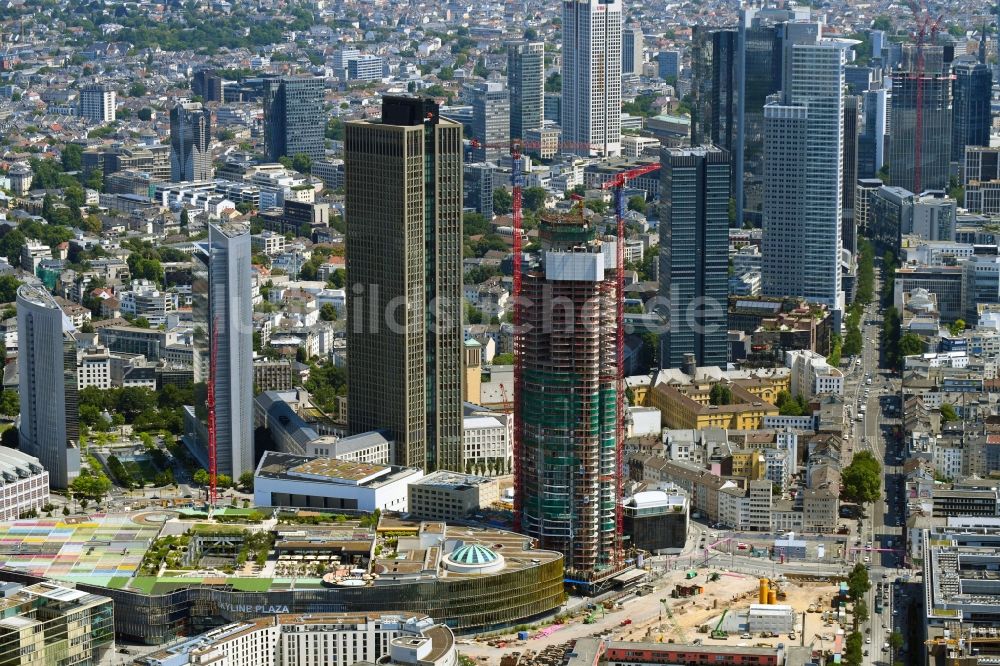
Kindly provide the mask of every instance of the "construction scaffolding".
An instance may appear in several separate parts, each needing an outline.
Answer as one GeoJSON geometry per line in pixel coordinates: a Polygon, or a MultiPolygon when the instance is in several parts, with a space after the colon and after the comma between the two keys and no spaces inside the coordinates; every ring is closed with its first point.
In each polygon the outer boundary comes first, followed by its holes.
{"type": "Polygon", "coordinates": [[[596,231],[579,210],[568,213],[543,215],[539,232],[542,248],[540,258],[523,270],[519,303],[521,328],[520,342],[521,390],[516,398],[520,408],[520,497],[522,529],[539,540],[539,547],[564,552],[567,579],[588,584],[611,576],[622,568],[618,522],[619,473],[618,456],[618,325],[616,251],[597,239],[596,231]]]}

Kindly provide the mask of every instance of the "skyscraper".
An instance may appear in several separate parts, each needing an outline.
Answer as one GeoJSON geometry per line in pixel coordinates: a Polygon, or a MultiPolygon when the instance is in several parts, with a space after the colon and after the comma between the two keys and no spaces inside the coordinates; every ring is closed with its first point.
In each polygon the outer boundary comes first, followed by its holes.
{"type": "Polygon", "coordinates": [[[841,205],[842,215],[842,247],[850,252],[853,256],[857,250],[857,243],[856,222],[854,218],[855,184],[858,179],[859,127],[861,120],[860,109],[861,111],[860,97],[856,95],[846,95],[844,99],[843,128],[844,126],[841,205]]]}
{"type": "MultiPolygon", "coordinates": [[[[210,381],[211,357],[214,349],[216,364],[214,388],[215,397],[217,466],[219,474],[228,474],[235,480],[245,471],[253,471],[255,464],[253,433],[253,337],[251,287],[251,251],[249,227],[241,224],[209,224],[209,235],[206,241],[199,243],[193,256],[194,266],[192,286],[195,327],[195,381],[200,385],[210,381]]],[[[203,463],[208,459],[207,407],[200,399],[186,417],[186,435],[202,453],[203,463]]]]}
{"type": "Polygon", "coordinates": [[[905,46],[903,50],[903,69],[894,71],[892,77],[890,150],[888,158],[889,184],[906,189],[916,194],[927,190],[947,188],[950,174],[952,127],[951,77],[943,72],[944,53],[941,47],[925,46],[925,70],[918,86],[918,77],[913,68],[916,58],[914,46],[905,46]],[[918,138],[917,116],[918,100],[921,100],[921,130],[918,138]]]}
{"type": "Polygon", "coordinates": [[[616,438],[617,364],[615,246],[597,241],[596,230],[578,211],[563,214],[543,214],[539,229],[541,251],[537,261],[525,266],[523,274],[520,353],[523,371],[522,385],[514,391],[521,415],[515,482],[515,505],[523,532],[539,540],[539,547],[564,553],[567,579],[593,581],[614,572],[620,556],[616,516],[620,495],[616,438]]]}
{"type": "Polygon", "coordinates": [[[989,146],[991,113],[992,73],[989,65],[966,59],[959,59],[952,64],[953,80],[952,158],[952,162],[963,163],[966,145],[989,146]]]}
{"type": "Polygon", "coordinates": [[[738,86],[737,74],[738,52],[738,32],[734,29],[719,29],[694,26],[692,41],[692,93],[693,99],[691,124],[692,132],[691,142],[694,146],[710,143],[731,152],[734,148],[737,132],[738,86]]]}
{"type": "Polygon", "coordinates": [[[500,81],[478,82],[468,90],[473,110],[472,134],[477,143],[473,145],[473,159],[479,162],[498,162],[502,156],[509,154],[510,134],[510,101],[507,89],[500,81]]]}
{"type": "Polygon", "coordinates": [[[192,91],[195,96],[199,96],[203,98],[205,102],[220,102],[224,101],[223,85],[223,79],[217,74],[215,70],[207,69],[202,69],[195,72],[192,78],[192,91]]]}
{"type": "Polygon", "coordinates": [[[171,107],[170,114],[171,181],[176,182],[212,179],[214,172],[209,148],[211,140],[211,111],[203,108],[199,102],[180,102],[171,107]]]}
{"type": "Polygon", "coordinates": [[[659,52],[657,56],[658,77],[666,81],[675,81],[679,78],[681,63],[681,53],[677,50],[667,50],[659,52]]]}
{"type": "Polygon", "coordinates": [[[348,370],[348,427],[354,434],[376,429],[390,429],[396,441],[396,464],[425,468],[465,471],[462,449],[463,344],[462,325],[462,125],[440,117],[438,106],[430,99],[384,96],[381,121],[347,123],[345,141],[347,242],[348,370]]]}
{"type": "Polygon", "coordinates": [[[644,37],[641,26],[637,22],[627,26],[623,29],[622,46],[622,70],[623,74],[641,74],[644,62],[644,37]]]}
{"type": "Polygon", "coordinates": [[[561,119],[562,141],[567,152],[583,155],[621,156],[621,110],[622,0],[564,0],[562,4],[562,98],[561,119]]]}
{"type": "Polygon", "coordinates": [[[840,314],[844,307],[840,269],[843,168],[844,72],[847,51],[855,41],[819,38],[815,42],[791,45],[784,91],[764,107],[765,127],[765,166],[763,224],[763,288],[767,295],[800,296],[826,305],[840,314]]]}
{"type": "Polygon", "coordinates": [[[815,38],[813,24],[809,23],[810,9],[802,6],[789,9],[772,7],[744,8],[740,14],[739,32],[738,71],[743,73],[739,83],[737,118],[737,139],[733,154],[734,169],[744,176],[735,178],[734,196],[737,209],[737,220],[748,220],[760,225],[763,201],[764,161],[764,107],[771,95],[782,89],[783,72],[790,54],[790,44],[815,38]],[[797,26],[791,29],[784,27],[792,22],[797,26]]]}
{"type": "Polygon", "coordinates": [[[321,159],[324,155],[324,138],[326,123],[326,114],[323,107],[324,87],[323,79],[312,77],[276,77],[264,79],[264,121],[266,154],[269,160],[276,161],[282,156],[293,157],[299,154],[305,154],[313,160],[321,159]]]}
{"type": "Polygon", "coordinates": [[[37,458],[48,472],[51,486],[65,489],[80,472],[79,423],[76,371],[76,348],[73,325],[47,290],[40,286],[24,284],[18,287],[16,299],[18,326],[18,368],[20,407],[19,437],[21,450],[37,458]]]}
{"type": "Polygon", "coordinates": [[[93,84],[81,88],[79,98],[79,116],[95,122],[113,122],[116,118],[116,91],[108,84],[93,84]]]}
{"type": "Polygon", "coordinates": [[[885,138],[887,133],[888,113],[888,95],[885,89],[865,91],[862,95],[863,129],[859,136],[858,157],[858,172],[859,178],[874,178],[885,162],[885,138]]]}
{"type": "Polygon", "coordinates": [[[544,118],[544,44],[540,42],[529,42],[522,40],[508,42],[508,64],[507,81],[509,93],[510,114],[509,129],[511,138],[524,139],[526,131],[541,128],[544,118]]]}
{"type": "Polygon", "coordinates": [[[716,147],[709,146],[686,149],[661,149],[661,194],[660,295],[670,306],[669,330],[661,337],[661,367],[680,368],[687,354],[694,354],[698,365],[725,366],[728,360],[727,319],[728,277],[728,216],[730,192],[730,158],[728,152],[716,147]]]}

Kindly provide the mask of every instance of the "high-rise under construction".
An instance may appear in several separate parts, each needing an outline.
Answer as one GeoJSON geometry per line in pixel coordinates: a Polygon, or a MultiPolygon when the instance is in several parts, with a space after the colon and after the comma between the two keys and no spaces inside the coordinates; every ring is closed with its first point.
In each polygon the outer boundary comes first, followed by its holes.
{"type": "Polygon", "coordinates": [[[544,215],[539,228],[541,252],[524,266],[520,302],[518,347],[520,374],[517,391],[519,418],[517,433],[516,507],[522,531],[538,539],[540,547],[564,552],[567,578],[590,586],[617,570],[622,558],[618,514],[619,478],[616,434],[617,394],[617,292],[615,243],[600,241],[593,226],[576,210],[569,213],[544,215]]]}

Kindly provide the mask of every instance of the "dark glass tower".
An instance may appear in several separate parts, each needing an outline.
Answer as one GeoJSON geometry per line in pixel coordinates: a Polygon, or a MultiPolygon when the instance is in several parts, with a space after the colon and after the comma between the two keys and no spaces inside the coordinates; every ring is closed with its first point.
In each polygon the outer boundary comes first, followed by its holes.
{"type": "Polygon", "coordinates": [[[383,428],[391,431],[396,441],[396,464],[434,470],[466,471],[462,453],[463,347],[462,322],[462,125],[440,117],[438,107],[431,99],[384,97],[381,122],[353,122],[346,125],[345,144],[347,237],[347,303],[350,321],[347,332],[349,401],[348,425],[353,434],[383,428]]]}
{"type": "Polygon", "coordinates": [[[694,104],[691,122],[692,134],[692,145],[713,144],[730,151],[736,143],[738,95],[737,66],[738,32],[734,29],[714,29],[696,25],[693,30],[692,62],[695,71],[692,76],[694,104]]]}
{"type": "Polygon", "coordinates": [[[660,257],[660,297],[670,303],[669,330],[661,337],[661,366],[669,368],[681,367],[687,354],[694,354],[698,365],[724,366],[728,360],[727,334],[728,260],[728,204],[730,196],[730,153],[716,147],[698,147],[689,149],[662,149],[661,154],[661,195],[662,199],[660,257]]]}
{"type": "Polygon", "coordinates": [[[324,83],[322,79],[310,77],[283,77],[264,79],[264,120],[266,153],[269,160],[276,161],[282,156],[293,157],[299,154],[305,154],[313,160],[320,160],[324,155],[324,136],[326,124],[326,114],[323,107],[324,83]]]}
{"type": "Polygon", "coordinates": [[[915,48],[909,45],[903,47],[903,69],[892,73],[892,85],[890,147],[888,160],[890,185],[901,187],[917,194],[927,190],[943,190],[948,186],[952,153],[952,105],[950,76],[942,73],[947,56],[942,47],[925,47],[925,66],[920,85],[914,72],[916,59],[915,48]],[[922,121],[918,137],[917,118],[918,99],[920,99],[922,121]]]}
{"type": "Polygon", "coordinates": [[[988,146],[991,115],[992,74],[989,65],[969,60],[960,60],[953,63],[952,70],[953,74],[952,89],[953,93],[952,134],[952,161],[962,163],[964,159],[964,153],[966,145],[981,146],[988,146]]]}

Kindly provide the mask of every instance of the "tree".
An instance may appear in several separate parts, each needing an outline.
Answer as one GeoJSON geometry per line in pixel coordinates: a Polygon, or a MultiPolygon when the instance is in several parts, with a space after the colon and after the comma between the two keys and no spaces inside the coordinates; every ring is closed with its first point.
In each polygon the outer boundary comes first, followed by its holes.
{"type": "Polygon", "coordinates": [[[833,367],[837,367],[840,365],[843,346],[841,337],[838,333],[831,336],[831,352],[827,359],[828,364],[833,367]]]}
{"type": "Polygon", "coordinates": [[[491,365],[513,365],[515,361],[514,355],[511,353],[502,353],[494,355],[491,365]]]}
{"type": "Polygon", "coordinates": [[[786,416],[801,416],[805,414],[807,409],[807,405],[804,399],[800,396],[795,396],[794,398],[786,399],[779,408],[779,414],[786,416]]]}
{"type": "Polygon", "coordinates": [[[192,479],[195,484],[199,486],[206,486],[209,484],[210,480],[208,472],[202,468],[196,471],[193,476],[192,479]]]}
{"type": "Polygon", "coordinates": [[[512,209],[512,196],[510,192],[503,188],[496,188],[493,193],[493,205],[494,213],[500,215],[505,215],[510,213],[512,209]]]}
{"type": "Polygon", "coordinates": [[[882,31],[892,31],[892,23],[890,17],[883,15],[879,15],[874,20],[872,24],[872,29],[882,31]]]}
{"type": "Polygon", "coordinates": [[[548,192],[542,187],[535,186],[523,190],[523,206],[525,210],[536,212],[544,206],[548,192]]]}
{"type": "Polygon", "coordinates": [[[146,122],[151,121],[153,113],[152,109],[148,107],[143,107],[137,112],[137,116],[140,121],[146,122]]]}
{"type": "Polygon", "coordinates": [[[561,92],[561,74],[557,72],[554,72],[547,77],[544,86],[545,92],[554,93],[561,92]]]}
{"type": "Polygon", "coordinates": [[[848,593],[849,597],[856,603],[862,600],[871,587],[871,583],[869,577],[867,568],[863,564],[859,562],[854,567],[848,575],[847,579],[848,593]]]}
{"type": "Polygon", "coordinates": [[[217,474],[216,479],[216,484],[217,488],[222,489],[227,489],[233,487],[233,481],[231,476],[226,474],[217,474]]]}
{"type": "Polygon", "coordinates": [[[13,390],[5,390],[0,393],[0,414],[11,417],[17,416],[19,412],[19,394],[13,390]]]}
{"type": "Polygon", "coordinates": [[[82,148],[79,144],[73,143],[69,143],[64,146],[61,155],[61,161],[63,170],[69,172],[79,171],[82,167],[82,148]]]}
{"type": "Polygon", "coordinates": [[[10,303],[16,301],[16,289],[20,286],[21,282],[11,275],[2,275],[0,278],[0,302],[5,303],[10,303]]]}
{"type": "Polygon", "coordinates": [[[312,161],[310,157],[303,153],[297,153],[292,159],[291,167],[295,170],[303,174],[311,173],[312,161]]]}
{"type": "Polygon", "coordinates": [[[731,389],[726,385],[717,382],[710,388],[710,404],[715,405],[728,405],[732,403],[732,399],[733,397],[731,389]]]}
{"type": "Polygon", "coordinates": [[[22,250],[27,240],[23,232],[17,229],[11,229],[0,238],[0,255],[6,258],[10,264],[15,266],[20,265],[20,258],[22,250]]]}
{"type": "Polygon", "coordinates": [[[898,355],[900,361],[907,356],[920,354],[924,352],[924,343],[920,336],[914,333],[907,333],[900,338],[898,346],[898,355]]]}
{"type": "Polygon", "coordinates": [[[904,643],[904,639],[902,635],[899,631],[893,631],[890,635],[888,639],[889,644],[893,651],[898,651],[902,647],[904,643]]]}
{"type": "Polygon", "coordinates": [[[320,318],[324,321],[336,321],[338,316],[336,309],[331,303],[324,303],[320,309],[320,318]]]}
{"type": "Polygon", "coordinates": [[[841,477],[842,486],[841,491],[842,497],[847,500],[859,504],[876,501],[881,495],[881,481],[882,473],[881,466],[873,454],[868,451],[862,451],[855,454],[850,465],[843,469],[841,477]]]}
{"type": "Polygon", "coordinates": [[[147,93],[147,87],[141,82],[135,82],[129,87],[128,94],[129,97],[144,97],[147,93]]]}
{"type": "Polygon", "coordinates": [[[628,199],[627,207],[630,210],[645,214],[647,207],[647,203],[643,195],[634,195],[628,199]]]}
{"type": "Polygon", "coordinates": [[[853,609],[853,619],[855,630],[869,619],[869,614],[867,605],[863,598],[855,601],[853,609]]]}
{"type": "Polygon", "coordinates": [[[86,469],[81,471],[80,475],[71,482],[70,487],[76,497],[81,498],[81,505],[86,506],[82,503],[87,499],[91,499],[99,503],[110,490],[113,485],[107,476],[100,472],[96,473],[86,469]]]}
{"type": "Polygon", "coordinates": [[[843,657],[843,662],[849,666],[861,666],[863,658],[863,639],[860,633],[855,631],[848,636],[843,657]]]}
{"type": "Polygon", "coordinates": [[[103,189],[103,171],[98,169],[93,169],[87,176],[84,184],[87,188],[101,192],[103,189]]]}
{"type": "Polygon", "coordinates": [[[474,235],[480,235],[488,233],[490,228],[489,223],[482,214],[473,212],[466,212],[463,216],[463,236],[468,237],[474,235]]]}
{"type": "Polygon", "coordinates": [[[960,420],[953,405],[947,403],[943,403],[940,408],[941,419],[942,423],[957,421],[960,420]]]}
{"type": "Polygon", "coordinates": [[[949,332],[954,336],[958,336],[965,330],[966,326],[966,322],[962,319],[957,319],[956,321],[949,325],[949,332]]]}
{"type": "Polygon", "coordinates": [[[239,478],[239,487],[246,492],[253,492],[254,486],[254,472],[247,470],[242,473],[239,478]]]}

